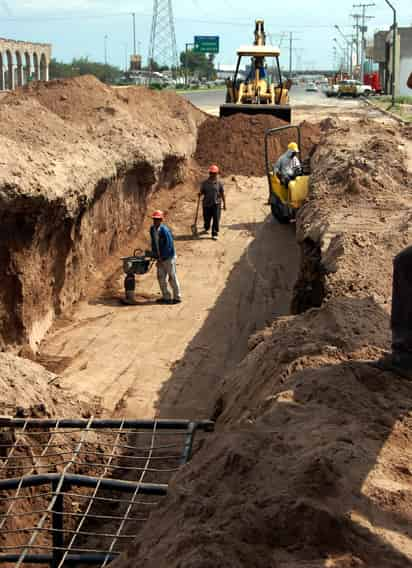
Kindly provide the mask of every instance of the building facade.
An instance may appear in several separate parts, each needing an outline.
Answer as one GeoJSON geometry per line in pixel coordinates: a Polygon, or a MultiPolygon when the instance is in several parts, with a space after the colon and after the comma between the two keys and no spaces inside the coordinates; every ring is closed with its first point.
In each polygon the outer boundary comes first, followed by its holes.
{"type": "MultiPolygon", "coordinates": [[[[407,81],[409,76],[412,71],[412,27],[398,27],[395,46],[395,96],[410,95],[410,91],[407,86],[407,81]]],[[[372,56],[374,62],[379,64],[380,81],[386,94],[392,94],[393,40],[393,31],[378,31],[374,37],[372,56]]]]}
{"type": "Polygon", "coordinates": [[[52,53],[52,48],[51,44],[31,43],[0,38],[0,91],[5,90],[11,90],[25,85],[31,81],[49,81],[49,69],[52,53]]]}

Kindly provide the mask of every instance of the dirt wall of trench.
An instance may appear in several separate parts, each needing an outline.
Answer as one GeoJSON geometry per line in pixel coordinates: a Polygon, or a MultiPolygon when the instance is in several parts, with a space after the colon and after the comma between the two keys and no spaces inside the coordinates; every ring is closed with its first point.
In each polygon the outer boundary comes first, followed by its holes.
{"type": "Polygon", "coordinates": [[[64,313],[79,299],[85,295],[91,282],[103,274],[105,259],[114,255],[137,234],[142,225],[149,197],[160,188],[173,187],[184,179],[187,163],[196,146],[198,125],[203,121],[203,115],[188,103],[172,94],[154,93],[143,88],[115,89],[103,85],[90,76],[67,81],[57,81],[23,89],[2,99],[0,109],[2,127],[1,142],[5,149],[0,168],[0,349],[28,345],[34,352],[57,315],[64,313]]]}

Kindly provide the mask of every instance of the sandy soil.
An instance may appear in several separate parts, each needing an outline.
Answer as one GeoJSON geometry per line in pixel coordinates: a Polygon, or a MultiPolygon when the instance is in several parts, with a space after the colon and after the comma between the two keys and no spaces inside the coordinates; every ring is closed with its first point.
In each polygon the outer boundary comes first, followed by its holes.
{"type": "MultiPolygon", "coordinates": [[[[194,208],[194,202],[185,203],[183,210],[170,211],[167,219],[177,239],[178,269],[184,300],[180,306],[155,306],[154,299],[159,297],[155,269],[138,283],[140,306],[120,306],[117,297],[122,295],[122,276],[118,279],[115,293],[100,300],[96,298],[77,307],[74,323],[51,334],[42,348],[42,357],[55,359],[60,357],[71,362],[61,374],[61,385],[70,391],[99,397],[107,412],[130,416],[151,417],[156,414],[163,416],[199,417],[211,415],[209,393],[215,389],[223,373],[246,354],[249,335],[262,328],[277,315],[283,315],[287,310],[298,268],[298,250],[294,240],[293,227],[279,227],[268,216],[268,208],[264,204],[267,189],[265,180],[238,178],[225,180],[229,210],[223,214],[223,228],[219,242],[214,242],[208,236],[193,240],[187,223],[194,208]],[[286,258],[292,260],[286,268],[286,258]]],[[[162,206],[162,200],[152,203],[153,207],[162,206]]]]}

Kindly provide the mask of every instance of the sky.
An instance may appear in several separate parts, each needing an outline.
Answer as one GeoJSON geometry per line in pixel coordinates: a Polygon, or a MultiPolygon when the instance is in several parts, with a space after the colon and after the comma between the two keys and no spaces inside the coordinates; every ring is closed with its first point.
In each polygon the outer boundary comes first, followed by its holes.
{"type": "MultiPolygon", "coordinates": [[[[220,53],[216,57],[216,63],[227,64],[234,63],[236,49],[242,44],[252,43],[255,18],[262,18],[274,44],[281,46],[281,64],[288,67],[289,57],[289,46],[288,33],[293,32],[293,64],[295,69],[332,68],[334,37],[343,45],[344,40],[333,26],[338,24],[344,34],[352,33],[353,19],[349,16],[361,10],[353,7],[354,3],[372,3],[372,0],[341,0],[337,3],[325,0],[296,0],[292,2],[260,1],[258,12],[250,0],[173,0],[173,5],[178,51],[184,50],[186,43],[193,42],[193,35],[218,35],[220,39],[220,53]]],[[[0,0],[0,37],[27,41],[53,43],[53,56],[62,61],[71,61],[73,57],[85,56],[97,61],[104,61],[106,36],[108,62],[124,68],[126,58],[133,52],[132,12],[136,12],[136,26],[137,46],[146,62],[148,53],[154,0],[59,0],[0,0]]],[[[367,14],[374,17],[367,22],[369,36],[379,29],[388,29],[392,22],[393,14],[385,0],[376,0],[375,5],[367,9],[367,14]]],[[[402,26],[412,26],[412,0],[391,0],[398,12],[398,23],[402,26]]],[[[163,4],[167,0],[157,0],[163,4]]]]}

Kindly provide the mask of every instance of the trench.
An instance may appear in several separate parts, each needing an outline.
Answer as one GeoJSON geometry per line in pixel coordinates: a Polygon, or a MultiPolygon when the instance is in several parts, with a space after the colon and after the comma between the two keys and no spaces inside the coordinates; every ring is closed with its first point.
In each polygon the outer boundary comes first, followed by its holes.
{"type": "MultiPolygon", "coordinates": [[[[96,186],[93,201],[80,204],[78,214],[69,219],[60,203],[52,209],[43,203],[24,217],[24,222],[16,215],[8,220],[3,231],[11,236],[0,252],[5,261],[0,282],[14,281],[13,293],[4,300],[12,317],[3,321],[0,336],[5,344],[27,343],[34,352],[55,318],[67,312],[80,299],[86,295],[92,281],[99,281],[111,272],[107,260],[131,242],[142,229],[149,199],[157,189],[173,187],[182,180],[184,165],[177,156],[169,156],[164,161],[161,172],[155,172],[150,164],[143,162],[109,180],[103,180],[96,186]],[[21,223],[23,230],[16,231],[21,223]]],[[[159,390],[155,414],[160,418],[218,418],[215,393],[223,377],[242,361],[250,348],[249,337],[262,330],[276,318],[307,309],[322,301],[322,287],[318,252],[314,243],[304,243],[301,260],[293,226],[280,226],[265,214],[251,224],[248,204],[250,197],[248,192],[241,207],[234,203],[233,218],[225,226],[228,247],[246,235],[253,236],[242,253],[230,266],[219,294],[207,308],[209,314],[185,346],[183,354],[172,366],[170,374],[159,390]],[[311,264],[306,262],[307,255],[312,258],[311,264]]],[[[192,250],[190,269],[195,278],[206,269],[204,263],[196,264],[196,250],[192,250]]],[[[101,529],[109,531],[110,525],[104,523],[86,523],[91,532],[101,529]]],[[[99,506],[95,511],[103,518],[113,510],[112,504],[99,506]]],[[[120,457],[119,462],[123,467],[128,465],[131,456],[120,457]]],[[[134,534],[138,535],[141,527],[133,526],[134,534]]],[[[98,548],[99,542],[95,539],[93,546],[98,548]]],[[[160,480],[149,475],[149,480],[160,480]]],[[[127,470],[121,473],[127,479],[127,470]]],[[[130,445],[136,443],[132,436],[130,445]]],[[[182,342],[188,339],[182,334],[182,342]]],[[[194,314],[182,315],[187,318],[194,314]]]]}
{"type": "Polygon", "coordinates": [[[79,199],[78,208],[74,215],[69,215],[62,202],[49,202],[42,198],[16,201],[12,204],[0,204],[0,348],[18,350],[23,346],[23,353],[37,352],[39,345],[56,318],[70,311],[77,301],[85,296],[92,283],[98,281],[105,273],[107,261],[134,239],[141,229],[150,196],[159,189],[174,187],[184,176],[185,160],[179,156],[171,155],[165,157],[159,173],[149,162],[139,162],[111,179],[101,179],[94,189],[93,199],[86,203],[79,199]]]}

